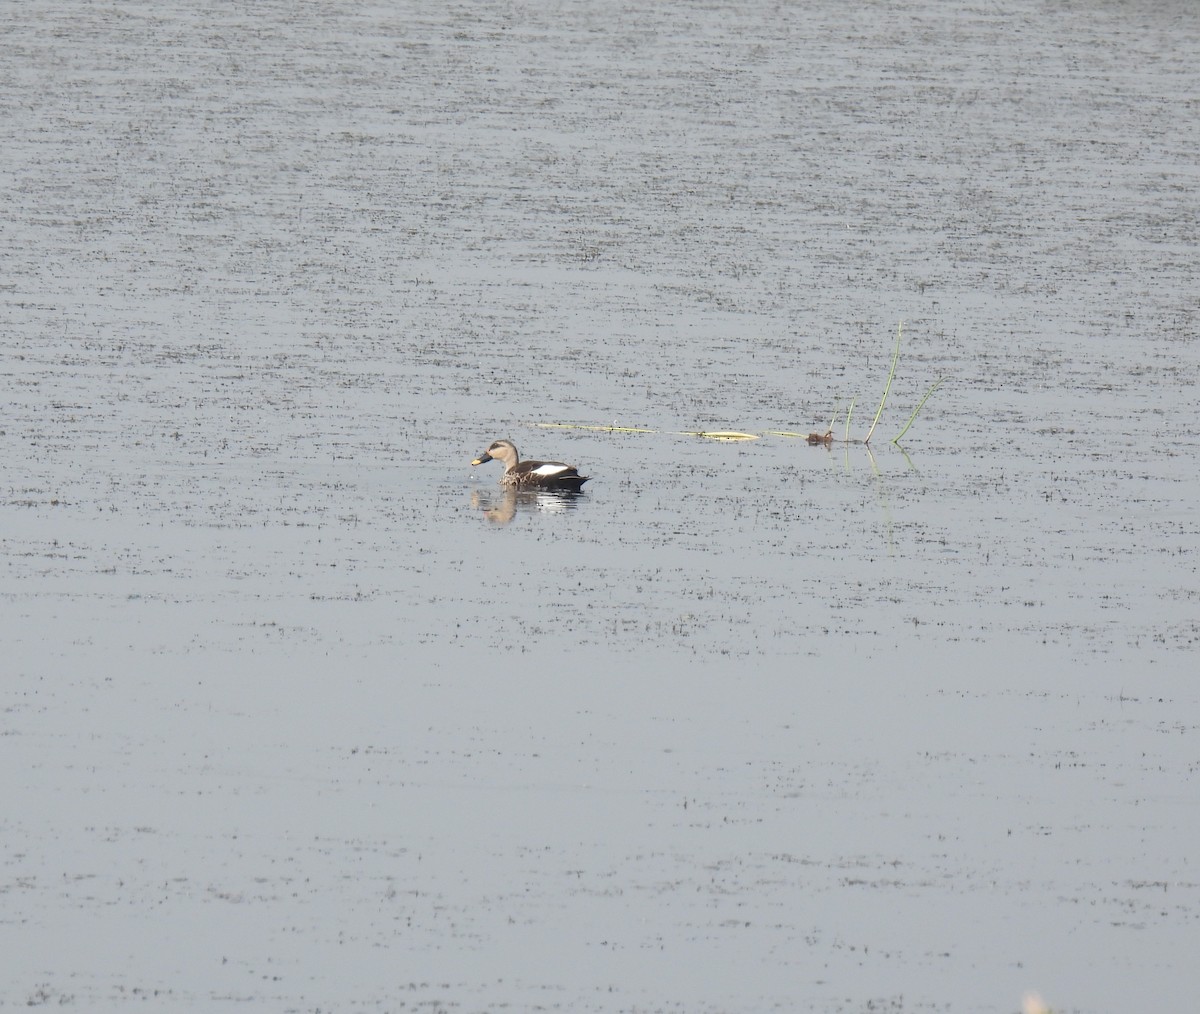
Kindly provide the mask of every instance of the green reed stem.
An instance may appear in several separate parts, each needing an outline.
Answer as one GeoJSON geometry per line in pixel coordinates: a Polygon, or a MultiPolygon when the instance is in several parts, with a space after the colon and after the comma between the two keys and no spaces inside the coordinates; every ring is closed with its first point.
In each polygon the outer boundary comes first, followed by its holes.
{"type": "Polygon", "coordinates": [[[905,435],[915,420],[925,403],[943,382],[947,378],[941,377],[932,385],[918,404],[902,430],[893,438],[892,443],[898,445],[898,441],[905,435]]]}
{"type": "Polygon", "coordinates": [[[883,412],[897,366],[900,351],[903,323],[903,319],[898,324],[897,341],[887,381],[880,404],[873,422],[864,440],[864,444],[868,444],[883,412]]]}

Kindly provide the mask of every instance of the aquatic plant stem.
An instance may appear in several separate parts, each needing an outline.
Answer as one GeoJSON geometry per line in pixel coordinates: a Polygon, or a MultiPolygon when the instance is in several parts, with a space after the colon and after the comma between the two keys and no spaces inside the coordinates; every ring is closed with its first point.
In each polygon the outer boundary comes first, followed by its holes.
{"type": "Polygon", "coordinates": [[[848,444],[850,441],[850,425],[852,413],[856,402],[856,397],[853,397],[850,403],[847,411],[845,423],[845,440],[844,442],[848,444]]]}
{"type": "Polygon", "coordinates": [[[943,382],[947,378],[941,377],[932,385],[918,404],[905,425],[899,433],[893,438],[891,442],[898,446],[898,442],[905,434],[911,426],[924,405],[929,398],[943,382]]]}
{"type": "Polygon", "coordinates": [[[900,351],[903,323],[902,319],[898,326],[896,345],[888,377],[880,404],[873,422],[864,440],[864,444],[868,444],[882,414],[887,399],[897,366],[900,351]]]}

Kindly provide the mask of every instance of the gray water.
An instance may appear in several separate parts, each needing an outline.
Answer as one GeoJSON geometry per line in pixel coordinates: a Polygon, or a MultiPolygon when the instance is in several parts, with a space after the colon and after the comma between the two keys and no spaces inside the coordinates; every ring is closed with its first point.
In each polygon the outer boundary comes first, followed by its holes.
{"type": "Polygon", "coordinates": [[[1200,14],[1193,4],[904,3],[467,5],[27,1],[0,15],[0,327],[0,540],[4,662],[0,719],[0,1006],[175,1010],[1014,1011],[1036,990],[1058,1011],[1191,1010],[1197,990],[1200,579],[1198,344],[1200,14]],[[580,498],[504,497],[497,467],[467,464],[497,436],[593,476],[580,498]],[[875,414],[902,319],[901,359],[872,448],[788,436],[833,428],[861,441],[875,414]],[[930,384],[945,377],[898,448],[890,443],[930,384]],[[757,436],[737,443],[689,435],[717,429],[757,436]]]}

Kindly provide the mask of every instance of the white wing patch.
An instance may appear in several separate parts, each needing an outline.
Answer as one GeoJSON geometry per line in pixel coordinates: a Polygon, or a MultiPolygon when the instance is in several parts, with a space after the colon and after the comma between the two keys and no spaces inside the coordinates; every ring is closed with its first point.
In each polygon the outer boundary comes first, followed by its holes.
{"type": "Polygon", "coordinates": [[[549,478],[561,475],[570,471],[570,466],[558,463],[545,463],[532,470],[530,474],[545,478],[549,478]]]}

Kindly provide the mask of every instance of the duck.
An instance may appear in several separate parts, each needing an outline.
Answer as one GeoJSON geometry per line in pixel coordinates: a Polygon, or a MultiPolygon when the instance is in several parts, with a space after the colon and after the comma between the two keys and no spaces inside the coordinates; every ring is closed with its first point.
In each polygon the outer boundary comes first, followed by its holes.
{"type": "Polygon", "coordinates": [[[500,461],[505,469],[500,480],[501,486],[512,488],[543,489],[573,491],[577,492],[589,477],[580,475],[576,467],[557,461],[521,460],[516,446],[508,440],[496,440],[483,452],[471,462],[471,466],[478,466],[492,460],[500,461]]]}

